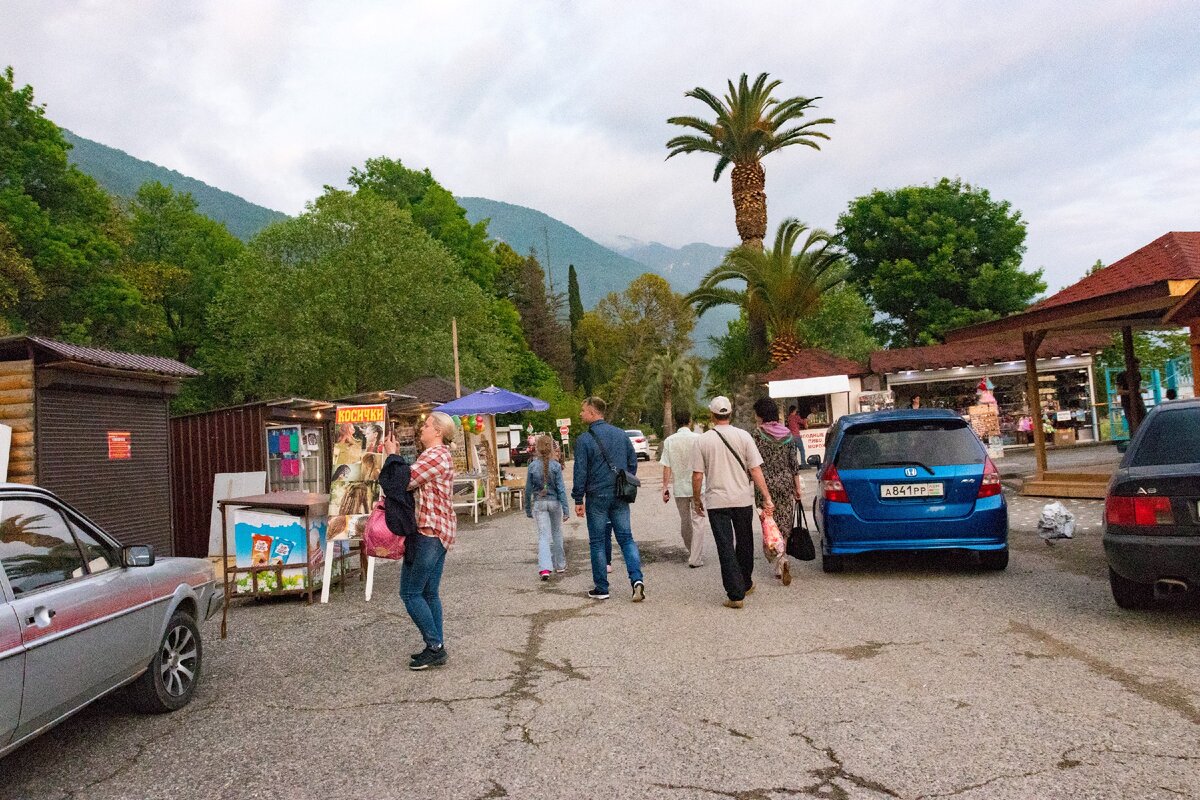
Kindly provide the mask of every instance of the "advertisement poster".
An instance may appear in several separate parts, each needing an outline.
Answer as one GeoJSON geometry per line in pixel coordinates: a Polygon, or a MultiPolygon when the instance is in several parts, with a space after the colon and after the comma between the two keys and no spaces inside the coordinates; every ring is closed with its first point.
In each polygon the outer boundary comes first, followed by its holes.
{"type": "MultiPolygon", "coordinates": [[[[283,565],[298,568],[282,570],[282,586],[277,585],[277,575],[273,572],[257,573],[257,583],[261,591],[296,590],[306,589],[303,566],[307,560],[314,586],[319,585],[322,575],[326,529],[325,520],[314,520],[308,536],[304,528],[304,518],[290,515],[245,509],[235,509],[233,525],[236,565],[240,567],[283,565]]],[[[235,590],[239,594],[253,592],[253,584],[251,574],[239,574],[235,590]]]]}
{"type": "Polygon", "coordinates": [[[380,495],[378,476],[386,457],[382,446],[387,432],[387,406],[383,404],[372,405],[340,406],[336,409],[332,455],[333,470],[330,483],[329,532],[330,538],[360,537],[368,515],[380,495]]]}
{"type": "Polygon", "coordinates": [[[817,455],[824,459],[826,436],[828,432],[828,428],[817,428],[815,429],[803,429],[800,433],[800,438],[804,446],[805,456],[817,455]]]}

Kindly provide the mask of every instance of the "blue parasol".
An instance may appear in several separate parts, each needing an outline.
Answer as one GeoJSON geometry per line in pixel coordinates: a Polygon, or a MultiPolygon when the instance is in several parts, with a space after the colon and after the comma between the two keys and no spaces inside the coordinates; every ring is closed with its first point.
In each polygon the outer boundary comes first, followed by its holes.
{"type": "Polygon", "coordinates": [[[530,411],[548,411],[549,404],[539,399],[525,396],[521,394],[493,386],[489,387],[441,405],[435,410],[452,415],[489,415],[530,411]]]}

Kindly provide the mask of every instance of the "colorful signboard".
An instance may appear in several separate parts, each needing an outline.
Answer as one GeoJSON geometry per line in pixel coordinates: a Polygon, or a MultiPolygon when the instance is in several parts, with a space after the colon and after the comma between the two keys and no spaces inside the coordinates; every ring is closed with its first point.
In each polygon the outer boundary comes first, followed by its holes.
{"type": "Polygon", "coordinates": [[[281,572],[282,585],[277,585],[279,579],[274,571],[258,573],[254,580],[250,574],[239,574],[235,588],[235,593],[251,593],[256,582],[260,591],[305,590],[304,565],[307,560],[309,573],[315,587],[321,582],[327,526],[324,519],[314,520],[307,535],[302,517],[247,509],[235,509],[233,525],[236,563],[238,567],[251,567],[281,565],[289,567],[281,572]]]}
{"type": "Polygon", "coordinates": [[[385,459],[383,443],[387,433],[387,404],[336,407],[329,510],[329,535],[334,538],[355,537],[361,535],[361,529],[380,494],[377,479],[385,459]]]}

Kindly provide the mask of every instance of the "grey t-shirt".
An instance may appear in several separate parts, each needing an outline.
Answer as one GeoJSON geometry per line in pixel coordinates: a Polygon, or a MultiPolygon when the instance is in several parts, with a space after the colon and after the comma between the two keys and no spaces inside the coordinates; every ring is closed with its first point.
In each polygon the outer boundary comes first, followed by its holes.
{"type": "Polygon", "coordinates": [[[754,501],[753,485],[746,470],[762,465],[762,459],[750,434],[731,425],[719,425],[697,438],[693,451],[692,471],[705,473],[707,484],[704,498],[705,508],[731,508],[752,506],[754,501]],[[745,469],[737,461],[730,448],[740,457],[745,469]],[[720,439],[725,438],[729,448],[720,439]]]}

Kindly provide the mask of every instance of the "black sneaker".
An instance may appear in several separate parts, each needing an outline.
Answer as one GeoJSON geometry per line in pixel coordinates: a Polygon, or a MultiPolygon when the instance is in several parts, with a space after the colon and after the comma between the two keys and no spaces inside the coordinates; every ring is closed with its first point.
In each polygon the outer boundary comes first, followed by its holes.
{"type": "Polygon", "coordinates": [[[587,595],[590,599],[601,600],[608,599],[610,596],[608,592],[602,592],[595,588],[589,591],[587,595]]]}
{"type": "Polygon", "coordinates": [[[640,580],[633,583],[632,592],[632,602],[642,602],[645,597],[645,589],[643,581],[640,580]]]}
{"type": "Polygon", "coordinates": [[[437,649],[428,648],[411,660],[409,667],[411,670],[417,671],[440,666],[447,662],[448,656],[444,646],[437,649]]]}

